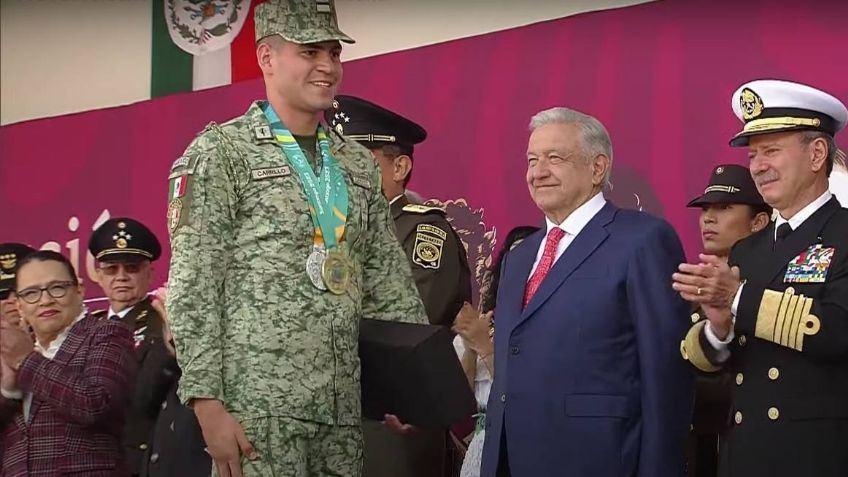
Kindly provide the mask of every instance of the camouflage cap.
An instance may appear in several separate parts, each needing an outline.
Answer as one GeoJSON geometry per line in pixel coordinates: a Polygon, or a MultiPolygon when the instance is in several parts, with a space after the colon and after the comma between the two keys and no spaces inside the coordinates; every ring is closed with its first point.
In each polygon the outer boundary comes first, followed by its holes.
{"type": "Polygon", "coordinates": [[[272,35],[279,35],[285,40],[299,44],[304,44],[335,40],[354,44],[354,40],[338,29],[334,0],[269,0],[255,7],[255,19],[256,41],[272,35]]]}

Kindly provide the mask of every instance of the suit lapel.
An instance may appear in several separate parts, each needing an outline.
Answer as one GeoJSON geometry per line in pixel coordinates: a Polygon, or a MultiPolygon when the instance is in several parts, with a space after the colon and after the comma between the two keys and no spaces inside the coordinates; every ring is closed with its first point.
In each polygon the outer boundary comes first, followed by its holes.
{"type": "Polygon", "coordinates": [[[809,246],[840,206],[836,198],[832,198],[820,208],[779,244],[774,248],[774,254],[765,269],[765,283],[772,283],[782,271],[787,267],[788,263],[809,246]]]}
{"type": "Polygon", "coordinates": [[[609,234],[605,228],[613,219],[618,209],[608,201],[604,206],[577,235],[569,245],[542,282],[538,290],[522,313],[516,326],[531,316],[561,285],[607,238],[609,234]]]}
{"type": "Polygon", "coordinates": [[[546,230],[543,228],[529,236],[513,250],[508,252],[501,284],[505,283],[516,284],[516,286],[500,287],[498,291],[498,302],[495,309],[497,316],[517,317],[510,323],[498,324],[509,331],[518,323],[522,309],[524,291],[534,262],[540,246],[546,235],[546,230]],[[506,312],[499,313],[499,309],[506,312]]]}

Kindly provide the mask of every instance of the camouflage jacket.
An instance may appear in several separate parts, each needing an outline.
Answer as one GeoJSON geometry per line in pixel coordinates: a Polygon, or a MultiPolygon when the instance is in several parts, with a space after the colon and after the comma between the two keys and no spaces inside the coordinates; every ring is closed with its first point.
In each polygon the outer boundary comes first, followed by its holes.
{"type": "Polygon", "coordinates": [[[340,164],[349,192],[348,220],[343,242],[354,264],[353,285],[347,294],[337,295],[314,288],[305,272],[305,262],[312,249],[313,224],[301,182],[271,135],[263,111],[255,102],[245,114],[221,125],[209,124],[171,168],[168,216],[172,252],[167,306],[183,376],[179,387],[180,399],[211,398],[222,400],[228,410],[242,419],[272,416],[288,417],[330,424],[360,425],[358,326],[360,317],[426,323],[427,319],[402,250],[395,237],[388,204],[382,194],[379,171],[370,153],[358,144],[331,135],[331,151],[340,164]]]}

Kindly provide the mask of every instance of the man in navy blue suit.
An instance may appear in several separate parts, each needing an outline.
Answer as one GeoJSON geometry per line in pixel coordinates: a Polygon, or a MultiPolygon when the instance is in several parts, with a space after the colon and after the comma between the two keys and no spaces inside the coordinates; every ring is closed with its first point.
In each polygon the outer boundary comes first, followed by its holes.
{"type": "Polygon", "coordinates": [[[542,111],[531,119],[526,178],[531,196],[545,216],[547,226],[510,251],[504,263],[495,314],[495,378],[488,405],[482,475],[486,477],[608,476],[671,477],[684,475],[684,445],[690,422],[693,398],[693,375],[680,360],[679,345],[687,330],[688,305],[671,289],[671,277],[684,255],[678,236],[667,222],[640,212],[620,209],[605,200],[602,191],[609,178],[612,160],[611,140],[604,126],[593,117],[563,107],[542,111]]]}

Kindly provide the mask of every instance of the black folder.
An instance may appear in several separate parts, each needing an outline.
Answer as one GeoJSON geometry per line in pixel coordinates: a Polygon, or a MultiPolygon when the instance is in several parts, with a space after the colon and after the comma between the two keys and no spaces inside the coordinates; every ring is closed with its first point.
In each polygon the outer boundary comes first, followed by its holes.
{"type": "Polygon", "coordinates": [[[466,418],[476,411],[476,402],[452,343],[453,335],[449,329],[442,326],[362,319],[360,324],[359,351],[361,366],[362,407],[363,417],[381,421],[385,414],[396,414],[401,422],[423,427],[444,427],[466,418]]]}

